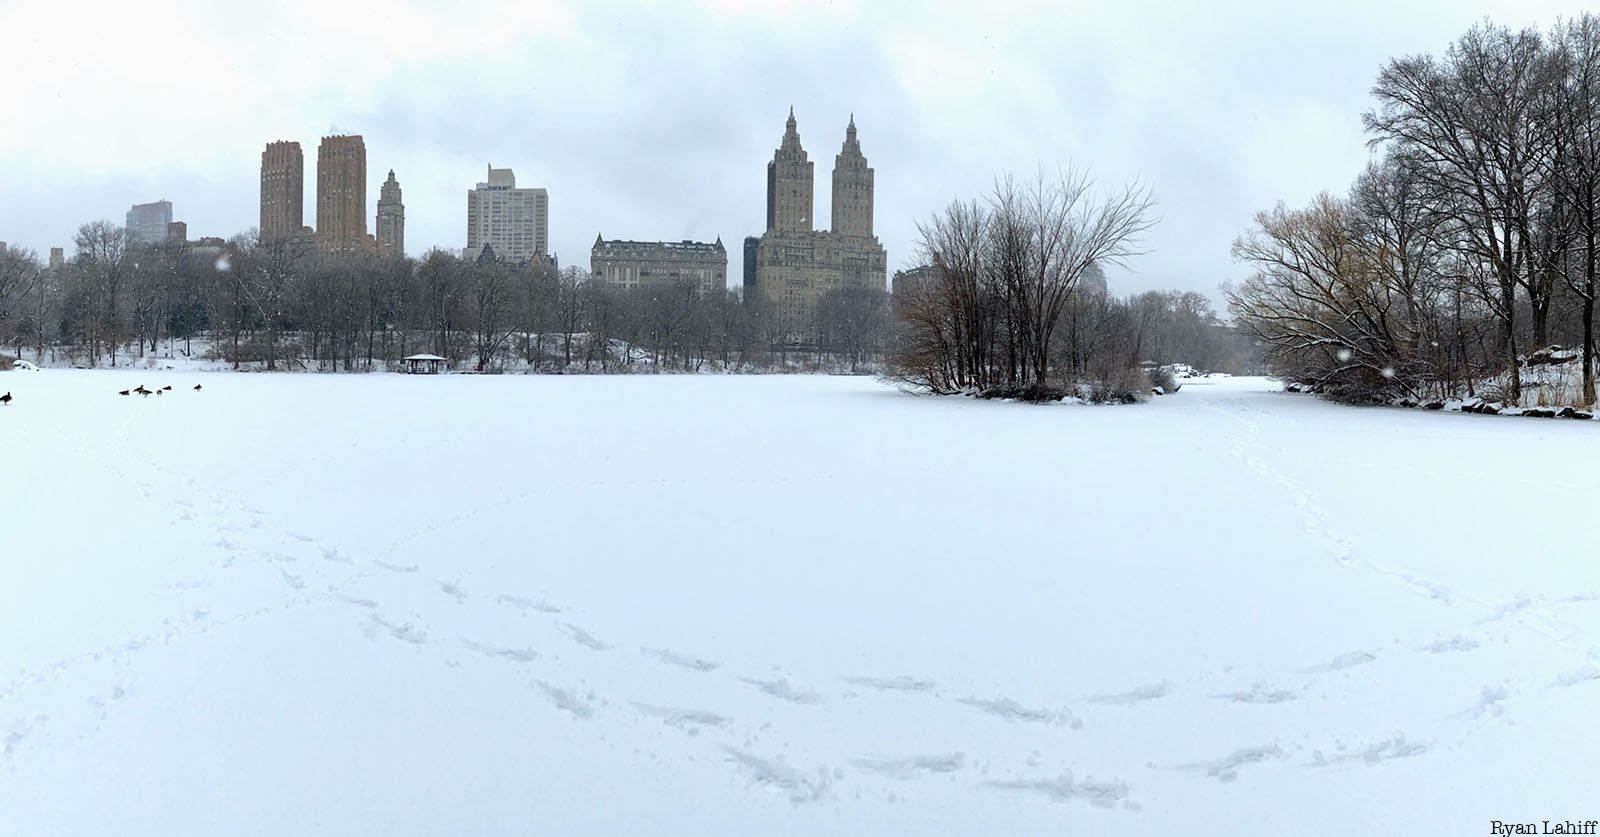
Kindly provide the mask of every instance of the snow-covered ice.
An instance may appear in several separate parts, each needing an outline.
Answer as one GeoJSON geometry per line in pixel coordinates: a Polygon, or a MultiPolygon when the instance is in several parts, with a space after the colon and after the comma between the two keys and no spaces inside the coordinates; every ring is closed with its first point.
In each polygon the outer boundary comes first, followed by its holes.
{"type": "Polygon", "coordinates": [[[1505,822],[1593,815],[1600,765],[1600,568],[1594,538],[1600,426],[1329,405],[1258,379],[1199,379],[1143,407],[1036,406],[908,396],[869,379],[829,377],[447,377],[186,374],[127,370],[6,375],[16,403],[0,411],[0,826],[4,834],[1466,834],[1505,822]],[[115,395],[138,383],[175,386],[159,399],[115,395]]]}

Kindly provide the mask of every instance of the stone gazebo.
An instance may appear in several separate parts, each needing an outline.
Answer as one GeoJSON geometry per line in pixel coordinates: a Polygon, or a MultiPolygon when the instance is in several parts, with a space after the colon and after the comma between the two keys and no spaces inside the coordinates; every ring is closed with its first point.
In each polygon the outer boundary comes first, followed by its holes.
{"type": "Polygon", "coordinates": [[[439,374],[445,371],[447,362],[445,358],[436,355],[423,353],[410,356],[403,358],[406,374],[439,374]]]}

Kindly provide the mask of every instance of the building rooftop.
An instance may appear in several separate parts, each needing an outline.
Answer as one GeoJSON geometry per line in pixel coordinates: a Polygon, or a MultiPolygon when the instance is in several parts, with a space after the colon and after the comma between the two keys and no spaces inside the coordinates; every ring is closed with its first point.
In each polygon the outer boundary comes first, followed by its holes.
{"type": "Polygon", "coordinates": [[[719,237],[714,243],[697,242],[689,240],[674,242],[654,241],[606,240],[597,235],[593,250],[594,255],[609,256],[651,256],[708,257],[720,254],[725,255],[725,248],[719,237]]]}

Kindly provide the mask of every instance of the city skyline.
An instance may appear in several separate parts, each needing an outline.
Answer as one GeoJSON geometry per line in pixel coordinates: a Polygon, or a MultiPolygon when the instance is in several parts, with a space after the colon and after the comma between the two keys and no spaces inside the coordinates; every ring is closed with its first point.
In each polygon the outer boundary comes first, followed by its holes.
{"type": "MultiPolygon", "coordinates": [[[[876,231],[889,254],[889,273],[915,262],[916,225],[953,198],[983,193],[998,173],[1073,163],[1088,167],[1108,186],[1138,177],[1155,188],[1161,218],[1133,272],[1108,270],[1115,293],[1171,286],[1207,293],[1250,272],[1230,259],[1229,245],[1253,213],[1349,181],[1368,159],[1360,120],[1377,65],[1388,55],[1442,50],[1461,30],[1486,14],[1508,25],[1547,23],[1583,7],[1577,2],[1439,2],[1395,11],[1376,3],[1315,10],[1246,3],[1197,15],[1154,3],[1045,7],[1009,2],[994,8],[841,3],[818,9],[796,4],[685,3],[642,9],[606,4],[546,3],[519,12],[468,3],[450,16],[410,3],[352,5],[310,13],[247,2],[237,10],[163,16],[164,36],[186,48],[149,59],[191,91],[182,98],[135,90],[89,115],[76,108],[151,24],[129,9],[108,9],[76,49],[106,56],[93,72],[48,45],[22,44],[0,57],[9,77],[50,76],[50,89],[20,89],[12,110],[26,130],[0,131],[0,238],[41,253],[68,243],[81,222],[121,218],[131,204],[165,196],[178,206],[193,235],[233,235],[258,224],[259,154],[265,141],[363,133],[372,150],[365,191],[376,196],[390,167],[405,182],[408,253],[461,248],[461,191],[472,187],[487,161],[516,168],[520,180],[546,188],[556,200],[548,250],[577,265],[600,230],[638,240],[740,240],[763,232],[762,168],[771,155],[771,126],[793,107],[806,125],[833,126],[854,117],[870,143],[877,180],[876,231]],[[684,43],[687,58],[666,68],[629,56],[664,36],[684,43]],[[247,19],[260,39],[234,48],[227,33],[247,19]],[[116,143],[94,126],[118,123],[116,143]]],[[[0,26],[15,31],[77,31],[68,6],[19,0],[0,9],[0,26]]],[[[832,216],[824,195],[814,211],[832,216]]]]}

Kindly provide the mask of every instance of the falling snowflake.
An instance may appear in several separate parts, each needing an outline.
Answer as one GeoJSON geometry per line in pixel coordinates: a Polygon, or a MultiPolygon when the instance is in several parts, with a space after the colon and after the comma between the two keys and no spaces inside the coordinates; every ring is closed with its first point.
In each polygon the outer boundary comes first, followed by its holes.
{"type": "Polygon", "coordinates": [[[1391,367],[1386,367],[1381,370],[1381,374],[1386,378],[1393,378],[1395,375],[1395,370],[1391,367]]]}
{"type": "Polygon", "coordinates": [[[1347,348],[1342,348],[1337,351],[1336,356],[1340,362],[1348,362],[1353,356],[1353,352],[1347,348]]]}

